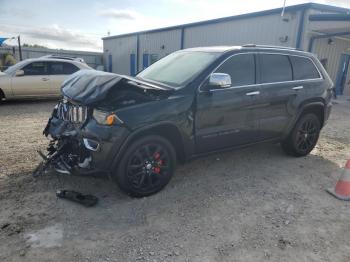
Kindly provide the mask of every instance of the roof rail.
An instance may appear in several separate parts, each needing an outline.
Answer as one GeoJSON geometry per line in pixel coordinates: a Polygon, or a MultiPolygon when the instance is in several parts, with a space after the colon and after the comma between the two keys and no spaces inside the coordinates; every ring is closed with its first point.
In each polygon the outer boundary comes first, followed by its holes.
{"type": "Polygon", "coordinates": [[[60,59],[75,61],[76,61],[80,62],[85,63],[84,59],[82,58],[71,56],[66,56],[52,54],[50,55],[46,55],[41,57],[41,58],[45,58],[60,59]]]}
{"type": "Polygon", "coordinates": [[[268,45],[264,45],[248,44],[244,44],[246,45],[242,45],[242,47],[254,47],[269,48],[285,49],[290,50],[299,50],[297,49],[292,47],[278,46],[268,45]]]}

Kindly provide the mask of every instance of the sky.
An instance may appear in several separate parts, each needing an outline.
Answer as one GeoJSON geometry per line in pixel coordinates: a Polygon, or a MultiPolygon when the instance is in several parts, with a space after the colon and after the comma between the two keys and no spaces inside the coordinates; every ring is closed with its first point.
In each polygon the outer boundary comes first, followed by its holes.
{"type": "MultiPolygon", "coordinates": [[[[91,51],[102,51],[102,37],[109,35],[115,35],[199,21],[282,7],[284,0],[18,0],[0,0],[0,37],[12,37],[20,35],[22,43],[42,45],[51,48],[91,51]]],[[[350,8],[350,0],[316,0],[313,2],[350,8]]],[[[286,0],[287,6],[309,2],[304,0],[286,0]]],[[[16,40],[8,40],[4,43],[15,46],[16,40]]]]}

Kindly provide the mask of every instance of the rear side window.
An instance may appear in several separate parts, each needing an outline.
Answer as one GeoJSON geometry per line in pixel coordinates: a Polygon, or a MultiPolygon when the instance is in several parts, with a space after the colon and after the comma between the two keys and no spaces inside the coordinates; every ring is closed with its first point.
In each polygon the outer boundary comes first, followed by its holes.
{"type": "Polygon", "coordinates": [[[67,75],[72,74],[77,71],[79,70],[79,68],[72,64],[63,62],[50,62],[50,74],[53,75],[67,75]]]}
{"type": "Polygon", "coordinates": [[[293,67],[294,79],[295,80],[315,79],[320,78],[320,76],[314,64],[310,59],[303,57],[294,56],[290,56],[290,59],[293,67]]]}
{"type": "Polygon", "coordinates": [[[240,55],[235,55],[230,58],[221,65],[216,71],[218,73],[225,73],[230,75],[231,77],[232,86],[239,86],[246,85],[255,84],[255,59],[253,54],[238,54],[240,55]]]}
{"type": "Polygon", "coordinates": [[[46,62],[32,62],[21,69],[24,71],[24,75],[47,75],[48,73],[48,66],[46,62]]]}
{"type": "Polygon", "coordinates": [[[261,54],[260,56],[261,80],[262,83],[269,83],[278,82],[291,81],[292,79],[292,70],[290,62],[288,56],[284,55],[272,54],[261,54]]]}
{"type": "Polygon", "coordinates": [[[63,68],[64,74],[72,74],[78,71],[79,69],[78,67],[70,63],[64,63],[64,67],[63,68]]]}

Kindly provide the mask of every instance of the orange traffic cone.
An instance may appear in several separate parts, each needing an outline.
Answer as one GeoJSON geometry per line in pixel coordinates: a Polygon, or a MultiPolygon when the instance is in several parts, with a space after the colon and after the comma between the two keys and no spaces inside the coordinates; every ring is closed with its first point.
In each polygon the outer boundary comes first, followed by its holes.
{"type": "Polygon", "coordinates": [[[341,200],[343,200],[350,201],[350,159],[349,159],[346,164],[343,172],[335,187],[335,189],[327,189],[327,191],[335,197],[341,200]]]}

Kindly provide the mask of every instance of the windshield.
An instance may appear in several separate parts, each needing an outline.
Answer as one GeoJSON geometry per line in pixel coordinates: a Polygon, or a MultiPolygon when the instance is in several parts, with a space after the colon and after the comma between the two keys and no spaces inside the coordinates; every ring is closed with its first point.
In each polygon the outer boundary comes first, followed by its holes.
{"type": "Polygon", "coordinates": [[[13,73],[17,70],[21,68],[23,68],[21,67],[27,63],[28,62],[24,60],[24,61],[19,62],[14,65],[11,66],[4,71],[4,73],[8,74],[12,74],[13,73]]]}
{"type": "Polygon", "coordinates": [[[174,87],[180,87],[185,85],[194,79],[194,78],[220,55],[220,53],[209,52],[187,51],[180,51],[171,54],[167,56],[153,64],[137,75],[137,77],[147,80],[158,82],[174,87]]]}

